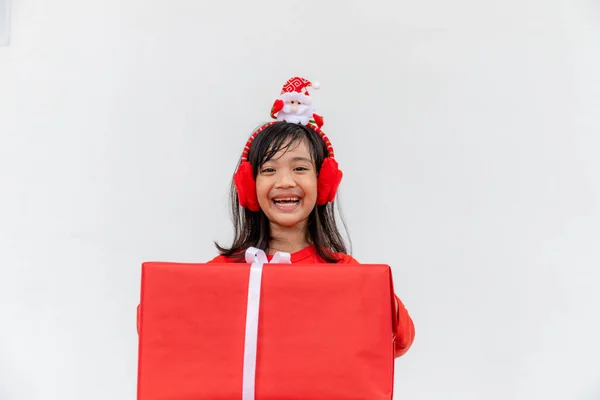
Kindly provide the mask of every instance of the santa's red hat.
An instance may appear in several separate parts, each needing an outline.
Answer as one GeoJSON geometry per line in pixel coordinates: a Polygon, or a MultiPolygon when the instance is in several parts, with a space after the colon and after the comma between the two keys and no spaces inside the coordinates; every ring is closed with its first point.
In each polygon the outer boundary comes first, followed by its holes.
{"type": "Polygon", "coordinates": [[[283,86],[280,95],[279,99],[283,100],[284,102],[292,100],[297,100],[302,102],[305,104],[312,104],[312,100],[308,91],[308,87],[312,87],[313,89],[317,89],[321,86],[316,82],[311,82],[305,78],[299,77],[293,77],[286,82],[283,86]]]}

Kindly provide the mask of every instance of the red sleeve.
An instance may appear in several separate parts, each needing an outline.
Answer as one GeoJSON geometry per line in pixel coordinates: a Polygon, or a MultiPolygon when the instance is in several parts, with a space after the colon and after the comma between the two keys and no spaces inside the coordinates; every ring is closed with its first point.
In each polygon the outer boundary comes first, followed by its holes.
{"type": "Polygon", "coordinates": [[[337,263],[354,264],[359,264],[359,262],[351,256],[346,254],[338,254],[339,258],[340,261],[337,263]]]}
{"type": "Polygon", "coordinates": [[[210,263],[226,263],[228,262],[228,258],[226,256],[218,255],[211,260],[206,262],[207,264],[210,263]]]}
{"type": "Polygon", "coordinates": [[[394,327],[394,332],[395,336],[394,343],[394,354],[395,358],[400,357],[406,353],[412,345],[415,335],[415,331],[414,324],[407,310],[397,295],[394,295],[396,300],[396,320],[397,326],[394,327]]]}

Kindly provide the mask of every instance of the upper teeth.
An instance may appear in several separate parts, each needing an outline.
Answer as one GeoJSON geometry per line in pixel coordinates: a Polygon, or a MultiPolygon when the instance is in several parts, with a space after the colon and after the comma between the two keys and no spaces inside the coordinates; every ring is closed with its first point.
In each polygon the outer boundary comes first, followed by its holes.
{"type": "Polygon", "coordinates": [[[296,198],[277,198],[279,199],[275,199],[275,201],[295,201],[299,199],[296,198]]]}

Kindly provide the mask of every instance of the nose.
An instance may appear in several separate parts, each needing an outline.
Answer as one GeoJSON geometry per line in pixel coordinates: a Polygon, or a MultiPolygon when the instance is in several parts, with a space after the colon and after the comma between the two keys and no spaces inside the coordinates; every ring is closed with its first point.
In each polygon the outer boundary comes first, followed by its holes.
{"type": "Polygon", "coordinates": [[[277,178],[276,187],[281,188],[288,188],[295,187],[296,183],[292,174],[291,171],[284,170],[280,170],[277,175],[277,178]]]}

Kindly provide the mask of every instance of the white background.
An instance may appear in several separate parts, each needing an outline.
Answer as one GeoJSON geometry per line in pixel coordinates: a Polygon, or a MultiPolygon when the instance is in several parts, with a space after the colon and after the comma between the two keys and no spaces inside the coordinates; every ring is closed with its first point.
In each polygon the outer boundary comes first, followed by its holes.
{"type": "Polygon", "coordinates": [[[10,18],[9,19],[10,13],[10,0],[0,0],[0,46],[5,46],[9,44],[10,18]]]}
{"type": "Polygon", "coordinates": [[[352,235],[354,256],[363,263],[388,263],[393,266],[396,289],[416,321],[416,341],[408,354],[396,361],[396,399],[433,400],[590,400],[600,398],[600,157],[600,4],[595,1],[522,0],[490,1],[283,1],[14,0],[12,8],[11,46],[0,49],[0,400],[58,399],[62,400],[135,399],[137,347],[134,312],[139,298],[140,263],[145,260],[205,261],[217,254],[211,240],[230,241],[226,190],[248,133],[259,123],[267,121],[270,107],[287,78],[298,74],[323,84],[314,97],[345,174],[339,197],[352,235]]]}

